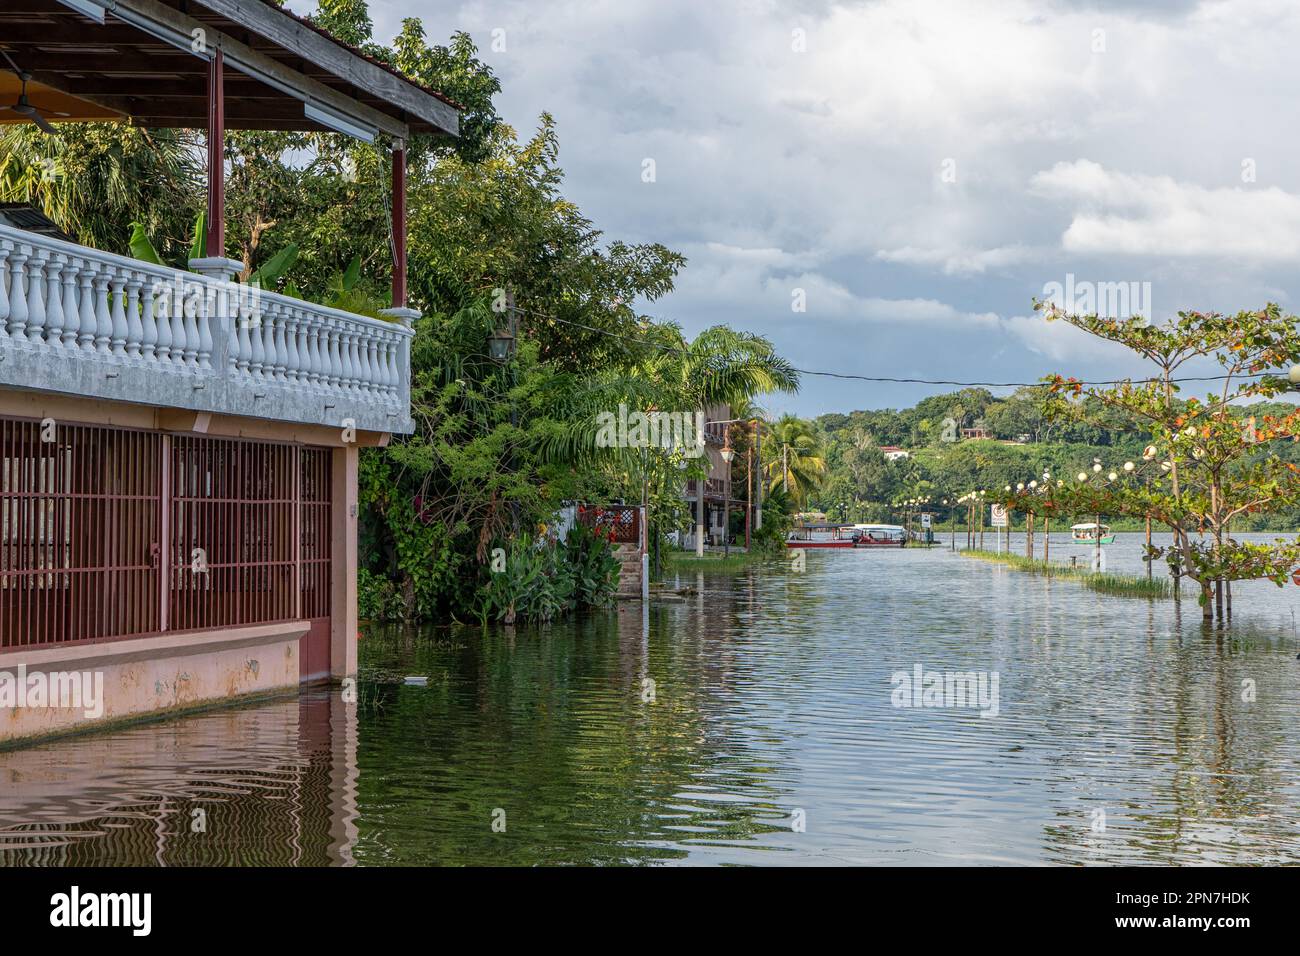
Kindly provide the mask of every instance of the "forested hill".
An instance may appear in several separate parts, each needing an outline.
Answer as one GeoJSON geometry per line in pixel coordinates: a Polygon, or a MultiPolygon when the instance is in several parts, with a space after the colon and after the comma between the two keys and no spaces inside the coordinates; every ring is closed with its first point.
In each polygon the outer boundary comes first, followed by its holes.
{"type": "MultiPolygon", "coordinates": [[[[1151,435],[1137,423],[1115,415],[1108,429],[1069,419],[1046,420],[1040,409],[1037,388],[1022,389],[1002,399],[984,389],[969,388],[954,393],[932,396],[907,409],[866,410],[824,414],[813,421],[822,441],[826,466],[825,479],[811,497],[811,504],[835,518],[845,513],[851,521],[887,520],[898,513],[890,505],[906,498],[930,497],[937,501],[981,488],[992,490],[1038,478],[1047,470],[1055,477],[1070,479],[1098,459],[1109,469],[1139,458],[1151,435]],[[909,455],[889,460],[881,447],[905,449],[909,455]]],[[[1300,527],[1300,509],[1267,520],[1245,518],[1233,526],[1239,530],[1293,530],[1300,527]]],[[[1292,411],[1294,404],[1260,403],[1232,409],[1246,428],[1249,418],[1292,411]]],[[[1261,454],[1271,454],[1300,465],[1300,447],[1288,440],[1261,444],[1261,454]]]]}

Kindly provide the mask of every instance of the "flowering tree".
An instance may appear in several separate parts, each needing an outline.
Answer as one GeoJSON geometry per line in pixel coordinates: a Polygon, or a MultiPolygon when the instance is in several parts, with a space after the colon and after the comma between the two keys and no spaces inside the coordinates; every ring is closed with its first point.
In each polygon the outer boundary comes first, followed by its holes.
{"type": "Polygon", "coordinates": [[[1150,379],[1091,384],[1058,375],[1046,377],[1042,407],[1048,419],[1072,418],[1113,428],[1117,419],[1123,428],[1151,436],[1141,460],[1104,469],[1097,462],[1075,476],[1057,478],[1045,500],[1022,491],[1006,494],[1009,507],[1051,513],[1147,516],[1171,529],[1175,540],[1169,548],[1152,548],[1149,558],[1165,557],[1173,572],[1197,583],[1205,619],[1224,616],[1225,581],[1268,578],[1281,586],[1300,562],[1300,541],[1254,544],[1231,539],[1230,524],[1242,515],[1278,509],[1300,502],[1300,469],[1269,452],[1270,442],[1300,439],[1300,408],[1283,415],[1251,415],[1250,402],[1279,395],[1291,388],[1287,380],[1267,372],[1300,363],[1300,338],[1294,316],[1284,316],[1275,304],[1235,315],[1181,311],[1173,321],[1157,326],[1140,317],[1122,319],[1065,313],[1049,303],[1034,303],[1049,321],[1059,320],[1136,352],[1156,368],[1150,379]],[[1213,392],[1199,398],[1181,396],[1179,373],[1187,363],[1206,358],[1216,359],[1220,367],[1213,392]]]}

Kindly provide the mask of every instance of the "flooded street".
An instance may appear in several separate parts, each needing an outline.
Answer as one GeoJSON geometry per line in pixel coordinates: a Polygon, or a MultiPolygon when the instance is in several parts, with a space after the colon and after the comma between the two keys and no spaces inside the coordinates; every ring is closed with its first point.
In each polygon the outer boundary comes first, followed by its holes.
{"type": "MultiPolygon", "coordinates": [[[[781,565],[733,575],[684,575],[674,580],[698,589],[682,603],[617,611],[546,628],[369,629],[360,645],[363,678],[355,705],[327,690],[0,753],[0,863],[87,864],[930,864],[1282,863],[1300,861],[1300,671],[1294,615],[1300,588],[1255,583],[1234,587],[1234,623],[1226,632],[1204,628],[1190,590],[1181,603],[1115,597],[949,553],[946,532],[933,550],[810,552],[802,575],[781,565]],[[914,675],[974,671],[996,690],[996,706],[924,706],[919,692],[899,706],[897,674],[914,675]]],[[[1125,535],[1109,550],[1109,570],[1138,571],[1140,535],[1125,535]]],[[[1088,553],[1053,535],[1053,558],[1088,553]]]]}

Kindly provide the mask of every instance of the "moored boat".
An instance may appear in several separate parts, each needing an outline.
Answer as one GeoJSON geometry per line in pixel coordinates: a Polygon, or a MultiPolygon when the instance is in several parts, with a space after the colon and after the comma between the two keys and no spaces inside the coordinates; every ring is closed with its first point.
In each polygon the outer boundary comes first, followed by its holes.
{"type": "Polygon", "coordinates": [[[853,526],[843,525],[816,524],[812,525],[796,526],[788,535],[786,543],[787,548],[851,548],[855,546],[858,536],[853,526]]]}
{"type": "Polygon", "coordinates": [[[1094,523],[1081,523],[1071,526],[1071,535],[1073,543],[1093,545],[1097,544],[1099,531],[1100,533],[1100,543],[1105,545],[1114,543],[1115,536],[1108,526],[1094,523]]]}
{"type": "Polygon", "coordinates": [[[876,547],[906,547],[908,536],[905,528],[897,525],[875,524],[856,524],[853,529],[859,534],[854,546],[859,548],[876,547]]]}

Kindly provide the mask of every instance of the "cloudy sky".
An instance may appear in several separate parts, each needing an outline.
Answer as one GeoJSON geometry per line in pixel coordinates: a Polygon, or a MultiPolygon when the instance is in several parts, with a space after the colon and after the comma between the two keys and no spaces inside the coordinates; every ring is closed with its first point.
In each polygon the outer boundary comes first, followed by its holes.
{"type": "MultiPolygon", "coordinates": [[[[611,238],[663,242],[689,258],[675,294],[647,308],[694,331],[720,321],[766,334],[800,368],[908,378],[996,381],[1033,380],[1051,370],[1101,378],[1138,369],[1125,359],[1033,314],[1031,300],[1071,281],[1077,295],[1094,283],[1132,283],[1134,310],[1165,318],[1180,309],[1235,311],[1277,301],[1290,311],[1300,248],[1300,133],[1293,119],[1300,8],[1294,0],[785,0],[478,0],[371,0],[378,36],[389,39],[402,16],[422,15],[431,38],[466,29],[502,79],[501,112],[525,136],[545,109],[557,118],[569,195],[611,238]],[[654,182],[642,181],[646,159],[654,160],[654,182]]],[[[802,394],[765,403],[804,414],[904,405],[943,388],[806,378],[802,394]]]]}

